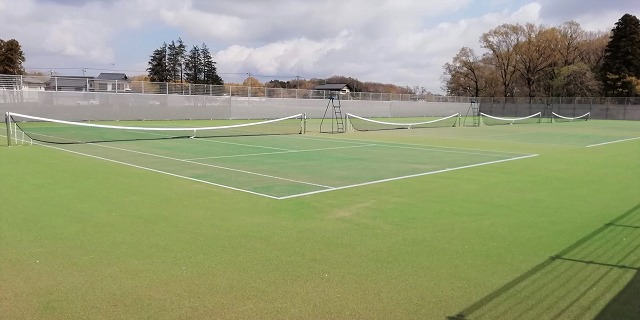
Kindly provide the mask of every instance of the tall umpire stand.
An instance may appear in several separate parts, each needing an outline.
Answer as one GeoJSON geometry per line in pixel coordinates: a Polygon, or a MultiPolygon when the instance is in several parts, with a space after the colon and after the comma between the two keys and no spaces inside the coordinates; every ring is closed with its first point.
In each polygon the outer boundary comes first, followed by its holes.
{"type": "Polygon", "coordinates": [[[475,98],[471,100],[470,99],[470,104],[464,119],[463,125],[466,126],[471,126],[476,127],[480,126],[480,117],[479,104],[475,98]],[[467,124],[467,118],[470,118],[470,120],[467,124]]]}
{"type": "Polygon", "coordinates": [[[341,108],[341,104],[340,95],[338,92],[332,92],[329,96],[328,101],[320,126],[320,133],[345,133],[345,120],[342,114],[341,108]]]}

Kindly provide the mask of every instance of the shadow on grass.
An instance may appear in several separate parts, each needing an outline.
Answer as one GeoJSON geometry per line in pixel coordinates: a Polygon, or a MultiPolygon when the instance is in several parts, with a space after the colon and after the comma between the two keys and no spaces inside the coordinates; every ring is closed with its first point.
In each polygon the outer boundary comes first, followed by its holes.
{"type": "Polygon", "coordinates": [[[456,314],[446,318],[450,320],[483,319],[596,319],[600,320],[617,319],[640,319],[640,203],[626,212],[530,270],[456,314]]]}

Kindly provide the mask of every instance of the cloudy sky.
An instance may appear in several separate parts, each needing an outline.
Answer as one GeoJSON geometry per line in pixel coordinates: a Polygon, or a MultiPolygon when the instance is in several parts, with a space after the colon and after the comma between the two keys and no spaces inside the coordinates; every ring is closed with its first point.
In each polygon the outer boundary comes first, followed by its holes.
{"type": "Polygon", "coordinates": [[[551,26],[574,20],[590,31],[609,31],[624,13],[640,16],[640,3],[636,0],[331,0],[18,0],[0,0],[0,39],[17,39],[21,45],[27,59],[24,65],[28,71],[55,72],[61,75],[81,75],[84,68],[87,75],[96,75],[100,72],[124,72],[130,75],[145,74],[150,54],[164,43],[181,37],[188,46],[206,44],[214,55],[219,73],[226,82],[240,82],[250,73],[263,82],[273,79],[289,80],[299,76],[303,78],[324,78],[334,75],[350,76],[361,80],[423,87],[433,92],[440,92],[442,68],[464,45],[482,52],[478,42],[480,35],[503,23],[533,23],[551,26]]]}

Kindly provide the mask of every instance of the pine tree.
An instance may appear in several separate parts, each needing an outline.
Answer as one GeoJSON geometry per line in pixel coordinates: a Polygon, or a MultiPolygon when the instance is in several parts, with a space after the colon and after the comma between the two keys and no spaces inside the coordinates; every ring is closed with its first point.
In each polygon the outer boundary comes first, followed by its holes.
{"type": "Polygon", "coordinates": [[[216,62],[214,62],[210,52],[207,46],[203,42],[201,50],[202,61],[203,75],[203,83],[211,85],[221,85],[224,83],[217,73],[216,62]]]}
{"type": "Polygon", "coordinates": [[[150,82],[167,82],[169,77],[167,66],[167,44],[163,43],[161,47],[155,50],[151,56],[149,61],[147,70],[148,72],[150,82]]]}
{"type": "Polygon", "coordinates": [[[198,84],[202,83],[201,79],[203,79],[202,65],[202,61],[200,49],[198,46],[193,46],[188,55],[185,61],[185,75],[187,82],[194,84],[198,84]]]}
{"type": "Polygon", "coordinates": [[[6,41],[0,39],[0,74],[19,75],[24,74],[25,71],[22,65],[26,60],[24,54],[18,41],[13,39],[6,41]]]}
{"type": "Polygon", "coordinates": [[[186,51],[186,46],[181,38],[176,41],[172,41],[169,45],[167,51],[167,65],[169,76],[168,80],[172,82],[182,82],[184,77],[184,66],[186,51]]]}
{"type": "Polygon", "coordinates": [[[640,78],[640,20],[636,17],[629,14],[624,14],[616,24],[606,48],[600,75],[603,85],[603,89],[605,96],[627,96],[640,95],[640,93],[634,85],[640,78]]]}

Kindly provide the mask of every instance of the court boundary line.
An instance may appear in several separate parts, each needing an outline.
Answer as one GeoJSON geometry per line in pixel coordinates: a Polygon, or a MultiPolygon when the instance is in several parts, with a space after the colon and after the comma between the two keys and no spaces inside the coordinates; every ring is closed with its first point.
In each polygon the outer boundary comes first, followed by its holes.
{"type": "Polygon", "coordinates": [[[102,160],[119,164],[144,170],[167,175],[175,177],[211,185],[228,189],[265,197],[278,200],[280,199],[277,197],[248,190],[229,186],[217,183],[199,179],[176,174],[160,170],[150,168],[129,163],[121,161],[88,154],[76,151],[70,150],[48,145],[37,143],[37,144],[45,147],[54,149],[91,158],[102,160]]]}
{"type": "MultiPolygon", "coordinates": [[[[343,138],[332,138],[310,137],[290,135],[286,138],[325,141],[333,141],[341,143],[355,143],[364,144],[371,143],[393,147],[412,147],[423,150],[428,150],[448,152],[462,152],[466,151],[483,152],[487,152],[499,154],[503,154],[504,156],[515,155],[525,155],[525,153],[519,152],[505,151],[489,150],[472,148],[449,146],[428,145],[424,145],[412,143],[402,143],[386,141],[381,141],[365,139],[343,138]],[[453,149],[453,151],[446,150],[448,149],[453,149]]],[[[489,154],[485,154],[477,153],[483,155],[491,155],[489,154]]]]}
{"type": "MultiPolygon", "coordinates": [[[[36,142],[34,144],[70,153],[119,164],[144,170],[154,172],[188,180],[233,190],[277,200],[284,200],[334,191],[382,183],[447,172],[494,164],[525,159],[539,156],[536,154],[532,154],[511,158],[479,163],[457,167],[449,168],[426,172],[377,180],[337,187],[326,186],[283,178],[256,173],[246,172],[242,170],[222,167],[196,162],[136,151],[95,144],[89,144],[95,146],[106,147],[129,152],[164,158],[169,160],[180,161],[200,165],[241,172],[251,174],[287,181],[321,187],[326,189],[283,196],[275,196],[248,190],[208,181],[163,171],[121,161],[75,151],[36,142]]],[[[445,151],[443,150],[424,149],[430,151],[445,151]]],[[[370,145],[352,146],[355,147],[362,147],[370,145]]]]}
{"type": "MultiPolygon", "coordinates": [[[[171,157],[149,153],[110,146],[99,144],[89,143],[89,145],[97,146],[112,149],[144,155],[154,157],[161,158],[173,161],[182,162],[214,168],[236,172],[264,177],[279,180],[287,181],[296,183],[309,185],[317,187],[326,188],[335,188],[331,186],[327,186],[309,182],[291,179],[280,177],[259,173],[243,170],[231,168],[220,166],[204,163],[171,157]]],[[[59,149],[66,150],[61,148],[59,149]]]]}
{"type": "Polygon", "coordinates": [[[189,161],[200,160],[214,159],[233,158],[246,157],[253,156],[270,155],[292,153],[299,153],[319,151],[336,150],[341,149],[360,148],[364,147],[379,146],[375,144],[366,144],[368,145],[361,144],[363,145],[347,146],[340,147],[320,148],[314,149],[292,150],[280,151],[259,153],[245,154],[235,155],[219,156],[192,158],[184,159],[189,161]]]}
{"type": "Polygon", "coordinates": [[[411,178],[435,174],[481,166],[505,162],[525,159],[535,157],[539,154],[531,154],[524,156],[481,163],[457,167],[443,169],[432,171],[409,175],[378,180],[338,187],[332,189],[322,190],[313,191],[289,196],[280,197],[276,198],[279,200],[288,199],[310,195],[326,192],[345,189],[369,185],[411,178]]]}
{"type": "Polygon", "coordinates": [[[611,144],[623,142],[629,141],[636,140],[640,139],[640,137],[635,137],[633,138],[623,139],[606,142],[602,143],[594,144],[586,146],[587,148],[594,147],[611,144]]]}

